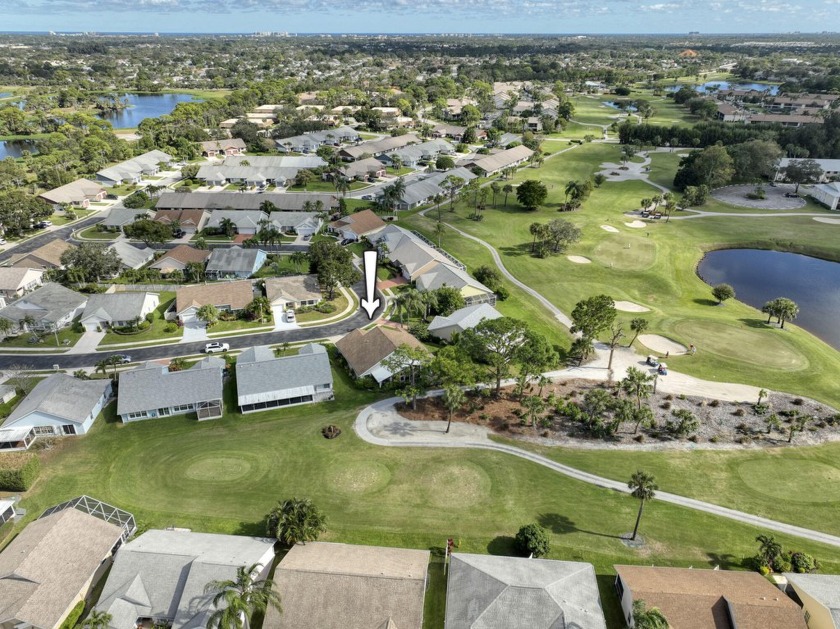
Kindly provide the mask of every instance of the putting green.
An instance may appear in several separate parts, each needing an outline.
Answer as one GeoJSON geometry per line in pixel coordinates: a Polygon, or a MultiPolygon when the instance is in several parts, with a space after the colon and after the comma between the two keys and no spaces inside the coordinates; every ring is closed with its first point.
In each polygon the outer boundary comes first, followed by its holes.
{"type": "Polygon", "coordinates": [[[725,358],[752,363],[759,363],[765,368],[793,371],[804,369],[809,366],[808,358],[781,336],[785,333],[779,330],[750,328],[745,325],[738,325],[706,320],[689,319],[677,322],[671,329],[688,343],[692,343],[697,346],[699,352],[705,352],[725,358]]]}
{"type": "Polygon", "coordinates": [[[619,234],[609,234],[593,249],[591,258],[602,265],[622,270],[643,270],[652,266],[656,258],[656,250],[655,243],[644,236],[623,233],[619,234]]]}
{"type": "Polygon", "coordinates": [[[471,507],[489,500],[490,496],[492,483],[486,471],[477,465],[466,463],[448,463],[426,471],[417,481],[418,486],[427,488],[427,500],[434,506],[449,508],[464,508],[471,507]]]}
{"type": "Polygon", "coordinates": [[[788,501],[806,503],[826,503],[840,501],[840,469],[821,462],[808,459],[786,458],[775,459],[757,459],[745,461],[738,466],[738,475],[745,484],[759,493],[788,501]]]}
{"type": "Polygon", "coordinates": [[[229,456],[212,457],[196,460],[185,469],[184,474],[189,479],[201,481],[210,481],[225,480],[229,481],[238,480],[248,475],[252,469],[251,463],[246,460],[229,456]]]}
{"type": "Polygon", "coordinates": [[[338,492],[353,495],[358,495],[371,493],[387,487],[391,480],[390,470],[383,464],[371,461],[362,461],[358,462],[337,464],[327,471],[327,475],[331,488],[338,492]]]}

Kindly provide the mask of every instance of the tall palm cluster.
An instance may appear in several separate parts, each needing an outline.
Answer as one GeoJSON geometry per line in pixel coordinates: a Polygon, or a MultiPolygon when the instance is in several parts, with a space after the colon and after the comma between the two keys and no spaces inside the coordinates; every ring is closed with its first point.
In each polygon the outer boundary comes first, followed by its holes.
{"type": "Polygon", "coordinates": [[[400,177],[390,185],[383,188],[382,193],[378,200],[377,209],[381,211],[390,211],[392,214],[396,212],[397,207],[403,200],[406,190],[406,185],[404,179],[400,177]]]}
{"type": "Polygon", "coordinates": [[[400,318],[400,322],[404,323],[404,316],[406,315],[410,318],[413,316],[421,316],[424,321],[428,320],[431,311],[438,306],[437,294],[433,291],[429,291],[421,292],[414,288],[411,288],[400,293],[394,301],[395,309],[400,318]]]}

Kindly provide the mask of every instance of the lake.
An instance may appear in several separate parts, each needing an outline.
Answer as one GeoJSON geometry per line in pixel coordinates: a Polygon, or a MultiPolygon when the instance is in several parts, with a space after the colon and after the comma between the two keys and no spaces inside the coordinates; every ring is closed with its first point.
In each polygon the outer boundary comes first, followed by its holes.
{"type": "Polygon", "coordinates": [[[727,283],[733,286],[737,294],[737,299],[759,309],[769,300],[779,297],[788,297],[799,305],[800,311],[795,323],[840,351],[840,327],[836,316],[840,309],[840,263],[827,261],[799,254],[753,249],[729,249],[709,252],[698,265],[698,273],[702,279],[711,285],[727,283]]]}
{"type": "Polygon", "coordinates": [[[202,100],[187,94],[129,94],[121,94],[119,99],[128,100],[130,107],[118,112],[98,114],[99,118],[109,121],[115,129],[136,128],[143,119],[157,117],[171,113],[178,104],[184,102],[198,102],[202,100]]]}
{"type": "MultiPolygon", "coordinates": [[[[698,92],[704,93],[708,91],[708,88],[716,86],[720,89],[731,89],[746,90],[767,91],[771,95],[777,95],[779,91],[779,86],[759,83],[731,83],[727,81],[709,81],[698,86],[693,85],[698,92]]],[[[667,87],[665,91],[674,92],[679,90],[683,85],[680,84],[667,87]]]]}
{"type": "Polygon", "coordinates": [[[629,104],[623,108],[619,106],[616,102],[612,101],[603,101],[602,104],[612,108],[620,110],[634,112],[638,109],[634,106],[629,104]]]}
{"type": "Polygon", "coordinates": [[[37,152],[32,141],[0,141],[0,160],[4,159],[8,157],[19,158],[24,150],[28,150],[32,153],[37,152]]]}

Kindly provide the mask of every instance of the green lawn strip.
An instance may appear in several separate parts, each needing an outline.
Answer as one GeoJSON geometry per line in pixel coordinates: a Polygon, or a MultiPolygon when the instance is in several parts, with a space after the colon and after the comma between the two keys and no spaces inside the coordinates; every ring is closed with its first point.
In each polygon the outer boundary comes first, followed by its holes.
{"type": "Polygon", "coordinates": [[[42,332],[37,334],[29,332],[25,332],[13,337],[7,337],[0,341],[0,348],[12,347],[38,349],[66,349],[73,346],[82,335],[73,331],[71,325],[58,331],[57,335],[58,339],[58,344],[56,344],[56,334],[52,332],[42,332]],[[40,336],[41,343],[29,343],[28,339],[34,336],[40,336]],[[66,345],[64,341],[70,341],[66,345]]]}
{"type": "MultiPolygon", "coordinates": [[[[335,186],[332,182],[326,181],[313,181],[307,184],[306,188],[295,185],[288,188],[288,192],[326,192],[334,194],[337,194],[335,186]]],[[[350,183],[350,189],[351,191],[363,189],[370,186],[368,182],[354,181],[350,183]]]]}
{"type": "Polygon", "coordinates": [[[653,182],[673,190],[673,181],[680,161],[685,152],[669,152],[665,153],[659,152],[650,152],[651,163],[650,166],[649,179],[653,182]]]}
{"type": "Polygon", "coordinates": [[[136,184],[122,184],[117,186],[113,186],[107,189],[109,194],[113,194],[119,196],[126,196],[141,188],[136,184]]]}
{"type": "MultiPolygon", "coordinates": [[[[292,496],[311,498],[327,515],[328,531],[323,540],[363,544],[417,548],[441,548],[449,536],[460,540],[460,552],[510,553],[512,537],[521,525],[537,520],[550,530],[552,548],[548,558],[593,562],[610,626],[619,626],[620,611],[611,583],[614,563],[631,563],[704,567],[736,565],[755,552],[758,529],[656,501],[647,507],[640,531],[649,544],[640,551],[627,549],[615,536],[632,530],[638,503],[630,497],[578,482],[516,457],[486,451],[382,448],[362,442],[351,429],[358,409],[375,398],[350,388],[343,374],[336,374],[336,401],[244,416],[229,414],[219,420],[199,423],[190,417],[177,417],[122,425],[115,420],[113,403],[86,437],[66,441],[46,455],[41,478],[21,503],[32,518],[46,507],[86,493],[134,513],[141,528],[180,526],[200,531],[252,535],[264,534],[263,517],[281,499],[292,496]],[[344,431],[337,440],[324,440],[319,429],[333,423],[344,431]]],[[[786,547],[814,553],[828,573],[840,570],[840,550],[776,535],[786,547]]],[[[233,387],[227,386],[227,409],[234,403],[233,387]]],[[[439,619],[425,626],[441,628],[439,619]]],[[[440,602],[430,601],[431,608],[439,609],[440,602]]]]}
{"type": "Polygon", "coordinates": [[[0,135],[0,141],[31,141],[45,139],[49,137],[50,133],[39,133],[35,134],[14,134],[0,135]]]}
{"type": "MultiPolygon", "coordinates": [[[[599,97],[579,96],[572,97],[571,100],[575,107],[575,111],[572,118],[575,122],[602,125],[610,125],[615,120],[614,116],[622,114],[621,111],[603,104],[606,101],[611,101],[617,97],[610,95],[604,95],[599,97]]],[[[598,128],[592,127],[597,138],[598,132],[598,128]]]]}
{"type": "Polygon", "coordinates": [[[296,314],[296,319],[298,323],[312,323],[335,317],[343,312],[351,302],[344,295],[336,291],[334,299],[325,302],[335,306],[335,310],[330,313],[322,313],[314,310],[310,312],[300,313],[296,314]]]}
{"type": "Polygon", "coordinates": [[[54,225],[58,226],[65,225],[72,222],[83,219],[95,212],[93,210],[79,209],[72,209],[73,213],[75,213],[76,217],[71,219],[67,218],[64,212],[55,212],[51,215],[50,219],[54,225]]]}
{"type": "Polygon", "coordinates": [[[291,261],[290,255],[273,254],[269,254],[269,261],[252,277],[257,278],[265,278],[292,274],[296,275],[308,272],[308,263],[305,263],[299,267],[294,265],[291,261]]]}
{"type": "Polygon", "coordinates": [[[164,314],[174,301],[175,297],[175,292],[160,292],[159,297],[159,305],[154,312],[155,317],[150,328],[136,334],[119,334],[109,329],[98,346],[101,347],[109,345],[149,341],[177,339],[182,336],[183,329],[174,322],[169,322],[164,319],[164,314]],[[168,332],[164,330],[170,324],[175,326],[175,330],[168,332]]]}
{"type": "Polygon", "coordinates": [[[800,526],[839,535],[840,523],[836,516],[840,501],[840,444],[787,448],[783,447],[734,450],[644,451],[593,450],[541,446],[527,442],[496,437],[497,441],[533,451],[570,466],[619,481],[627,480],[632,473],[641,469],[654,475],[661,490],[697,499],[800,526]]]}
{"type": "MultiPolygon", "coordinates": [[[[734,216],[706,217],[682,221],[656,221],[642,229],[627,228],[625,212],[639,208],[639,199],[651,196],[652,187],[640,181],[607,183],[594,191],[581,210],[569,213],[555,211],[564,198],[565,182],[590,176],[605,159],[617,160],[619,147],[593,143],[547,161],[542,169],[529,169],[514,176],[513,184],[530,177],[542,180],[550,188],[546,205],[534,212],[523,212],[511,195],[508,207],[487,208],[480,223],[469,219],[471,208],[458,207],[455,213],[444,212],[445,221],[496,246],[508,270],[569,314],[579,300],[601,293],[650,307],[651,333],[663,334],[685,344],[694,343],[700,349],[695,357],[674,357],[672,368],[700,377],[725,382],[739,382],[810,396],[840,408],[840,395],[831,375],[840,371],[840,353],[794,325],[784,331],[766,327],[759,311],[734,300],[722,308],[711,305],[710,288],[694,272],[705,251],[716,248],[741,246],[780,249],[840,260],[840,252],[834,232],[809,217],[754,218],[734,216]],[[592,264],[574,264],[563,255],[538,260],[528,253],[532,237],[528,229],[532,222],[546,223],[555,218],[570,220],[582,229],[583,238],[566,253],[588,257],[592,264]],[[620,233],[608,233],[600,225],[611,225],[620,233]]],[[[468,256],[472,244],[453,234],[444,234],[444,247],[457,258],[468,256]]],[[[627,324],[634,314],[620,312],[619,319],[627,324]]]]}
{"type": "Polygon", "coordinates": [[[220,320],[207,330],[209,335],[218,335],[227,332],[237,332],[241,331],[245,332],[267,327],[271,329],[269,324],[257,321],[249,321],[238,319],[230,321],[224,321],[220,320]]]}

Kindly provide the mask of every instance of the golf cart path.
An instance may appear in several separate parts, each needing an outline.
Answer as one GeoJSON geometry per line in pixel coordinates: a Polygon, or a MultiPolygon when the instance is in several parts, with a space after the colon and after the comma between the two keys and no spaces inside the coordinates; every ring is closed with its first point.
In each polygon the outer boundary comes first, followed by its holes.
{"type": "MultiPolygon", "coordinates": [[[[543,466],[573,479],[603,488],[630,494],[626,483],[591,474],[517,447],[498,443],[489,439],[489,432],[485,427],[453,421],[450,432],[445,434],[446,421],[410,421],[397,414],[394,405],[402,398],[389,398],[364,408],[355,419],[354,428],[359,437],[371,444],[389,447],[465,448],[490,450],[518,457],[543,466]]],[[[655,499],[660,501],[722,517],[752,526],[833,546],[840,547],[840,537],[758,516],[672,493],[657,490],[655,499]]],[[[442,395],[439,390],[429,395],[442,395]]]]}

